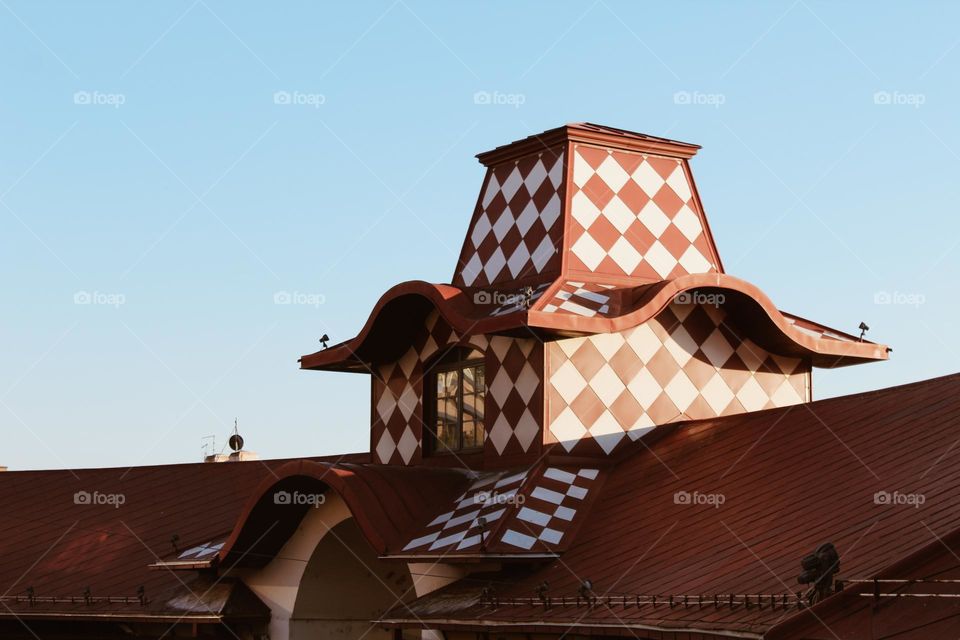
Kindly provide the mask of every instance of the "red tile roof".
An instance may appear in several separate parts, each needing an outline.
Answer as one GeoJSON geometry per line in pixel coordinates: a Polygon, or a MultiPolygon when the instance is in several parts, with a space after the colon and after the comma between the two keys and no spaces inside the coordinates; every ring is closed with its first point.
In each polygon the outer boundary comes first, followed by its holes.
{"type": "Polygon", "coordinates": [[[480,604],[480,580],[461,584],[425,597],[411,608],[419,618],[440,626],[456,619],[467,625],[507,624],[530,630],[577,625],[599,628],[623,627],[730,631],[759,634],[796,614],[797,609],[713,606],[713,594],[779,594],[796,592],[800,559],[824,542],[833,542],[841,555],[841,579],[869,578],[908,555],[935,543],[960,527],[960,472],[955,445],[960,437],[960,374],[908,385],[789,407],[664,427],[651,433],[652,439],[622,458],[611,471],[583,529],[567,552],[543,568],[520,575],[496,574],[489,577],[500,606],[480,604]],[[593,608],[572,605],[581,580],[592,580],[594,595],[614,597],[593,608]],[[545,609],[533,603],[535,587],[546,580],[555,603],[565,596],[569,605],[545,609]],[[636,607],[636,595],[659,595],[659,606],[636,607]],[[707,594],[707,606],[692,604],[699,594],[707,594]],[[683,594],[693,597],[689,606],[679,606],[683,594]],[[674,608],[666,604],[670,595],[676,596],[674,608]]]}
{"type": "Polygon", "coordinates": [[[191,573],[173,573],[163,562],[187,560],[206,566],[221,560],[228,567],[252,558],[261,563],[279,548],[270,545],[295,530],[306,509],[274,504],[272,489],[295,488],[306,482],[318,490],[332,489],[347,502],[372,545],[382,553],[408,539],[411,527],[465,488],[469,481],[467,472],[427,469],[400,469],[366,464],[370,454],[353,454],[328,458],[169,465],[128,468],[0,472],[0,585],[0,618],[108,615],[137,619],[183,619],[204,622],[228,615],[269,614],[241,584],[225,581],[208,585],[191,573]],[[257,535],[249,538],[259,527],[278,530],[281,538],[257,535]],[[138,597],[140,587],[144,588],[146,603],[138,597]]]}

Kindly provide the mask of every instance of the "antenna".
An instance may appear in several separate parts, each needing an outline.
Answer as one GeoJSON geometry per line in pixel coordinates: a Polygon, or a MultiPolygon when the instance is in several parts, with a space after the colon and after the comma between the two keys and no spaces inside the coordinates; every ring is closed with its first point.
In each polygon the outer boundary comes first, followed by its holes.
{"type": "Polygon", "coordinates": [[[229,446],[234,452],[238,452],[243,449],[244,441],[243,437],[239,434],[238,429],[238,421],[235,417],[234,431],[233,435],[231,435],[228,441],[229,446]]]}
{"type": "Polygon", "coordinates": [[[201,438],[201,445],[202,459],[205,460],[208,456],[216,454],[216,434],[208,435],[201,438]]]}

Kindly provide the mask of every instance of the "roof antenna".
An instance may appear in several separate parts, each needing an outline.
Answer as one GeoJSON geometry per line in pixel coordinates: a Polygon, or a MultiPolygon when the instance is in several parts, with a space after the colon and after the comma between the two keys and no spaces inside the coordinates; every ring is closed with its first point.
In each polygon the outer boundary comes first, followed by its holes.
{"type": "Polygon", "coordinates": [[[328,347],[328,343],[330,339],[328,335],[324,333],[319,340],[321,343],[323,349],[327,349],[328,347]]]}
{"type": "Polygon", "coordinates": [[[228,444],[232,451],[238,452],[242,449],[244,444],[244,440],[242,436],[238,433],[238,421],[235,417],[234,431],[233,435],[231,435],[228,441],[228,444]]]}
{"type": "Polygon", "coordinates": [[[860,322],[859,327],[858,327],[861,331],[859,338],[859,342],[863,342],[866,332],[870,329],[868,325],[864,322],[860,322]]]}
{"type": "Polygon", "coordinates": [[[202,460],[206,460],[210,456],[216,454],[216,434],[201,437],[201,448],[202,460]]]}

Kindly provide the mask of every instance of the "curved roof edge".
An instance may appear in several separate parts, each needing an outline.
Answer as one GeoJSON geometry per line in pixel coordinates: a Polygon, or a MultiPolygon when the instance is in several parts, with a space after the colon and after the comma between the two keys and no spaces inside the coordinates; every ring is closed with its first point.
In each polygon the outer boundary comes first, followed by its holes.
{"type": "Polygon", "coordinates": [[[396,285],[381,297],[358,335],[333,347],[300,357],[301,369],[372,372],[371,363],[387,356],[401,356],[396,352],[427,314],[434,310],[461,336],[505,332],[525,328],[544,335],[557,337],[622,331],[653,319],[686,291],[701,290],[730,294],[724,303],[747,318],[760,337],[786,354],[810,358],[815,367],[831,368],[888,359],[889,346],[867,341],[779,310],[768,296],[750,282],[722,273],[688,275],[673,279],[624,288],[626,302],[616,315],[581,315],[545,310],[546,304],[564,282],[559,280],[528,288],[526,295],[515,291],[502,293],[507,302],[498,306],[490,303],[491,292],[484,291],[485,299],[478,299],[479,290],[412,280],[396,285]]]}
{"type": "Polygon", "coordinates": [[[419,524],[425,514],[449,501],[465,488],[469,482],[468,474],[457,470],[425,468],[410,468],[319,462],[304,459],[292,461],[275,469],[273,475],[260,483],[248,499],[218,555],[221,563],[237,564],[266,563],[277,553],[299,524],[306,509],[293,513],[294,505],[279,503],[270,496],[275,492],[297,487],[308,490],[328,489],[336,493],[345,503],[370,545],[380,554],[395,550],[411,528],[419,524]],[[438,482],[441,477],[447,481],[438,482]]]}

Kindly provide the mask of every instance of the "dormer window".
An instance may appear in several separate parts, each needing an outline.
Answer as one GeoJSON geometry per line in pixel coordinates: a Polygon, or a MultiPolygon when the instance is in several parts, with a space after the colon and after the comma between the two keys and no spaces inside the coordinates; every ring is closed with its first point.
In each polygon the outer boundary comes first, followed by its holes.
{"type": "Polygon", "coordinates": [[[446,353],[429,368],[428,375],[430,393],[426,399],[426,451],[439,454],[481,449],[485,440],[484,417],[484,402],[486,390],[483,354],[467,348],[455,348],[446,353]]]}

